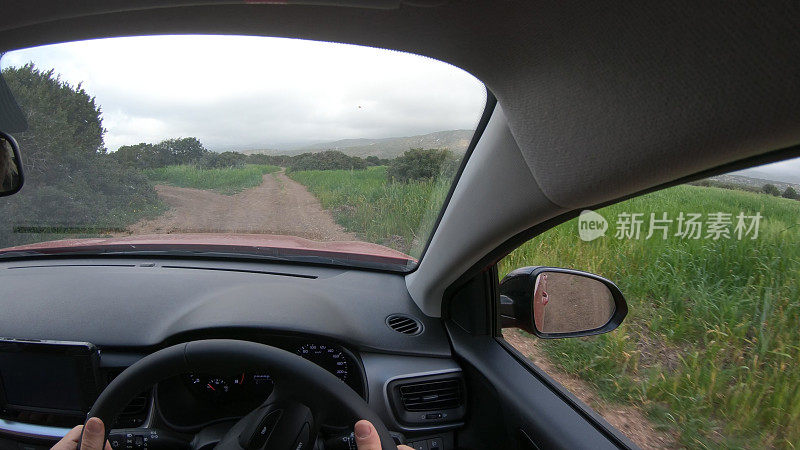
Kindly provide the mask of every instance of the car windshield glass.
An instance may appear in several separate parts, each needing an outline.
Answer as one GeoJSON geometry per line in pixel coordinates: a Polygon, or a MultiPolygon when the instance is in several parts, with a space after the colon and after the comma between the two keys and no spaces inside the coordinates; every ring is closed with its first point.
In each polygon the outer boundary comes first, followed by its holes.
{"type": "Polygon", "coordinates": [[[428,58],[399,52],[349,45],[277,38],[234,36],[150,36],[104,39],[49,45],[5,53],[0,60],[0,130],[12,136],[19,145],[26,184],[18,194],[0,200],[0,258],[59,253],[202,253],[311,261],[411,271],[421,256],[486,105],[486,89],[480,81],[459,68],[428,58]]]}

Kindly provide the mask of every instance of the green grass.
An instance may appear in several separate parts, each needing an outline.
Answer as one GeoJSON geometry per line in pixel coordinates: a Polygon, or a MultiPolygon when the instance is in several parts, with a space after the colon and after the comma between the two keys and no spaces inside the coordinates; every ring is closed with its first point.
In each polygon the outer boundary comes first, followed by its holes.
{"type": "Polygon", "coordinates": [[[514,268],[529,265],[546,265],[568,267],[598,273],[616,282],[626,296],[631,311],[623,326],[611,333],[593,338],[544,341],[541,346],[552,360],[593,384],[605,399],[643,406],[655,423],[678,431],[682,444],[694,448],[739,447],[800,447],[800,230],[800,202],[755,193],[691,186],[679,186],[637,198],[597,211],[609,221],[610,229],[607,236],[588,243],[579,241],[575,219],[546,232],[516,250],[500,263],[501,276],[514,268]],[[682,240],[678,238],[639,240],[618,240],[613,237],[613,225],[619,212],[664,212],[674,219],[681,212],[759,212],[763,215],[758,240],[682,240]]]}
{"type": "Polygon", "coordinates": [[[366,241],[378,243],[398,250],[415,257],[419,256],[427,240],[430,230],[449,187],[450,179],[434,182],[428,181],[404,183],[387,183],[386,166],[377,166],[361,170],[296,171],[287,174],[293,179],[305,185],[320,201],[323,207],[331,211],[336,221],[347,230],[356,233],[366,241]]]}
{"type": "Polygon", "coordinates": [[[176,165],[159,168],[144,170],[145,175],[151,180],[157,183],[163,183],[181,187],[211,190],[227,195],[235,194],[243,190],[260,185],[264,174],[279,171],[280,167],[269,165],[260,165],[250,164],[240,168],[210,169],[201,169],[191,165],[176,165]]]}

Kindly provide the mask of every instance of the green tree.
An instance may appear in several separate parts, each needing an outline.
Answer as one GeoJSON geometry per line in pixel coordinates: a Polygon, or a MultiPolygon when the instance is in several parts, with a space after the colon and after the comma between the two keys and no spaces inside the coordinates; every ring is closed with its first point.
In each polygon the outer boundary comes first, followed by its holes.
{"type": "Polygon", "coordinates": [[[132,145],[121,146],[117,151],[113,153],[114,157],[121,163],[126,166],[142,169],[157,167],[158,155],[156,148],[153,144],[145,143],[140,143],[132,145]]]}
{"type": "Polygon", "coordinates": [[[800,196],[792,186],[787,186],[782,195],[782,197],[796,200],[800,199],[800,196]]]}
{"type": "Polygon", "coordinates": [[[311,170],[362,170],[366,168],[367,164],[364,159],[354,156],[350,156],[340,151],[328,150],[323,152],[311,153],[304,153],[291,158],[290,165],[290,169],[294,171],[311,170]]]}
{"type": "Polygon", "coordinates": [[[1,74],[27,118],[28,130],[14,135],[19,143],[26,179],[25,185],[20,193],[4,200],[0,205],[0,246],[64,237],[63,233],[52,235],[52,230],[87,229],[86,234],[97,234],[91,231],[100,228],[121,228],[135,220],[146,210],[152,211],[159,203],[154,189],[145,177],[135,171],[128,170],[106,151],[103,138],[105,131],[102,125],[101,110],[94,99],[80,85],[74,86],[62,80],[53,70],[43,71],[30,64],[19,67],[8,67],[1,74]],[[19,226],[50,230],[39,233],[13,233],[13,228],[19,226]]]}
{"type": "Polygon", "coordinates": [[[780,196],[781,194],[780,190],[774,185],[772,184],[766,184],[762,187],[762,191],[767,194],[775,196],[780,196]]]}
{"type": "Polygon", "coordinates": [[[458,158],[450,151],[446,149],[429,149],[415,148],[408,151],[390,161],[387,170],[387,178],[391,181],[401,182],[403,183],[414,180],[428,180],[436,178],[442,175],[450,175],[454,174],[458,166],[458,158]]]}
{"type": "Polygon", "coordinates": [[[247,156],[241,153],[228,151],[220,153],[212,152],[207,153],[198,161],[198,166],[205,169],[243,167],[247,161],[247,156]]]}
{"type": "Polygon", "coordinates": [[[155,146],[166,165],[177,164],[195,164],[208,152],[197,138],[191,137],[186,138],[168,139],[163,141],[155,146]]]}

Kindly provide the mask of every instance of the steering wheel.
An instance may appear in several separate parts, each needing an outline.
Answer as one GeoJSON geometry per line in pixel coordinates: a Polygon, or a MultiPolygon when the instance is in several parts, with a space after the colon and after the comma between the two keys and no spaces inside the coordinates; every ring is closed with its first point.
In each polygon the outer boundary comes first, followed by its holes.
{"type": "Polygon", "coordinates": [[[215,449],[224,450],[267,449],[271,450],[304,449],[313,447],[320,424],[328,418],[350,417],[353,425],[358,419],[370,420],[377,430],[383,450],[395,449],[396,445],[384,423],[362,398],[335,376],[313,363],[293,353],[274,347],[248,341],[216,339],[187,342],[168,347],[146,356],[125,370],[111,382],[99,396],[87,416],[100,418],[106,425],[106,438],[110,432],[109,428],[127,404],[138,394],[164,379],[188,372],[240,371],[268,371],[274,382],[274,390],[265,402],[238,421],[217,444],[215,449]]]}

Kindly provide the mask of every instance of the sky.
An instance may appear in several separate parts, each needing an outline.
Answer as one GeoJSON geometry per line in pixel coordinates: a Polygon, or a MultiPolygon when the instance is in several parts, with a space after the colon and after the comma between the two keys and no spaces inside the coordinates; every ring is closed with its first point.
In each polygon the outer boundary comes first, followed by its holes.
{"type": "Polygon", "coordinates": [[[71,84],[80,83],[101,107],[107,148],[114,152],[119,146],[145,142],[154,143],[167,138],[194,136],[208,148],[215,151],[287,148],[293,146],[351,138],[380,138],[418,135],[443,130],[475,128],[485,105],[485,89],[481,82],[459,68],[429,58],[393,51],[348,45],[277,38],[233,36],[152,36],[93,40],[51,45],[9,52],[0,60],[0,67],[16,66],[31,62],[41,69],[53,69],[71,84]]]}
{"type": "Polygon", "coordinates": [[[736,172],[732,174],[746,176],[754,178],[758,178],[795,184],[800,184],[800,158],[796,158],[776,163],[768,164],[761,166],[736,172]]]}

